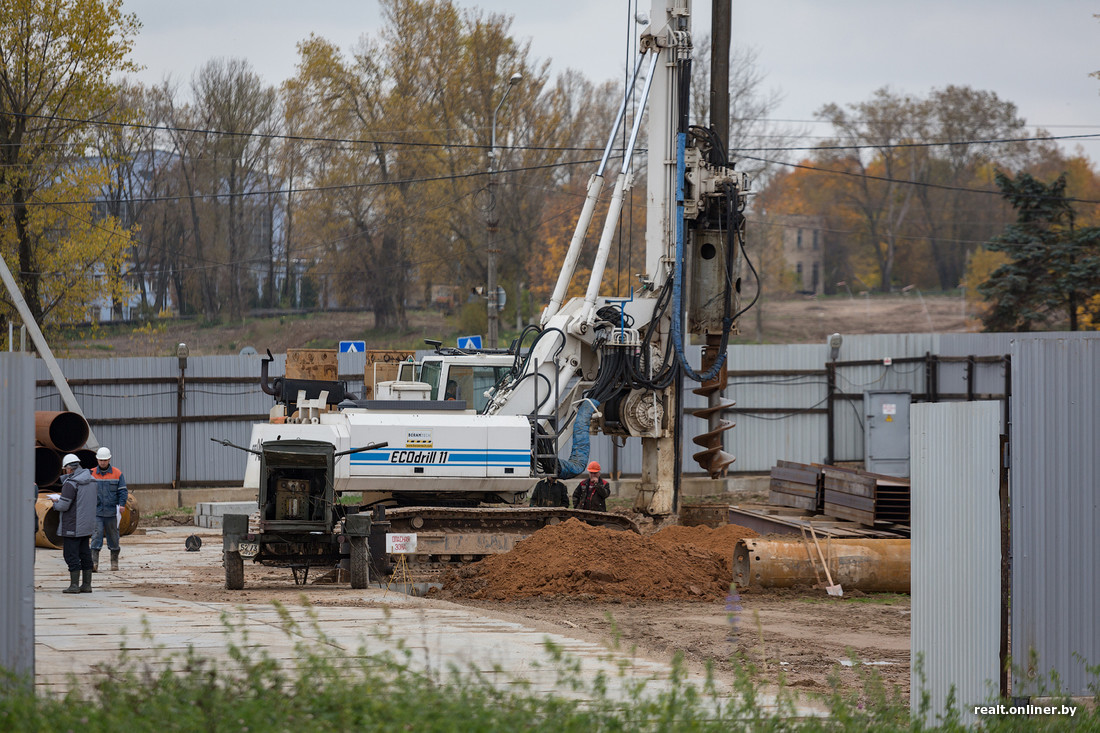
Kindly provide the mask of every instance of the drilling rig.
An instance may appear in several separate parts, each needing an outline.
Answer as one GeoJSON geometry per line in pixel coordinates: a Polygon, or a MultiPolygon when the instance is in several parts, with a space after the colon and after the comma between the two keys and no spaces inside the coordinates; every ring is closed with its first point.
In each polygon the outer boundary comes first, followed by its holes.
{"type": "MultiPolygon", "coordinates": [[[[723,450],[723,434],[734,425],[721,417],[731,402],[724,400],[726,348],[739,314],[740,266],[744,248],[747,178],[729,166],[726,130],[689,124],[692,55],[690,0],[653,0],[650,24],[640,38],[640,53],[597,169],[588,182],[585,202],[550,299],[537,326],[529,326],[507,353],[476,353],[440,347],[419,362],[402,365],[398,380],[378,385],[380,400],[332,400],[338,385],[308,385],[290,390],[269,387],[264,369],[264,390],[277,396],[271,422],[254,426],[245,486],[264,490],[263,447],[267,442],[310,441],[331,445],[328,473],[313,483],[340,492],[361,492],[364,513],[373,511],[375,525],[368,531],[418,531],[429,540],[417,550],[428,567],[510,550],[514,542],[538,528],[573,516],[593,524],[629,530],[633,522],[603,512],[517,507],[539,477],[571,478],[584,472],[592,432],[640,438],[643,460],[634,509],[660,517],[678,510],[684,379],[699,383],[694,392],[708,397],[708,406],[693,413],[707,422],[693,457],[713,479],[721,477],[735,458],[723,450]],[[625,195],[634,181],[632,166],[648,101],[646,267],[627,297],[609,298],[599,293],[625,195]],[[566,299],[605,181],[614,174],[614,183],[584,297],[566,299]],[[612,151],[640,80],[638,105],[617,172],[611,167],[612,151]],[[689,333],[706,341],[701,367],[694,369],[685,353],[689,333]],[[462,381],[463,400],[447,400],[445,389],[462,381]],[[573,440],[568,459],[561,457],[565,438],[573,440]],[[368,451],[353,447],[381,443],[385,447],[368,451]]],[[[242,531],[224,546],[230,554],[254,540],[275,517],[261,516],[251,525],[244,516],[231,522],[242,531]]],[[[361,519],[350,520],[350,513],[329,531],[355,538],[367,532],[361,519]]],[[[710,106],[728,116],[728,89],[719,89],[710,106]]],[[[728,87],[727,76],[711,72],[715,87],[728,87]]],[[[308,508],[324,498],[303,495],[300,506],[308,508]]],[[[261,550],[255,561],[276,561],[261,550]]]]}

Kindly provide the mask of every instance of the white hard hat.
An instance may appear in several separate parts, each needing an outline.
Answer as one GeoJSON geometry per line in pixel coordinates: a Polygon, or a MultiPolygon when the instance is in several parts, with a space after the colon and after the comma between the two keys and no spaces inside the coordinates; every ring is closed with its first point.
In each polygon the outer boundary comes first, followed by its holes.
{"type": "Polygon", "coordinates": [[[97,450],[96,456],[97,460],[110,460],[112,456],[111,451],[106,447],[102,447],[97,450]]]}
{"type": "Polygon", "coordinates": [[[62,462],[62,466],[66,468],[73,464],[80,466],[80,459],[74,454],[68,454],[64,456],[62,462]]]}

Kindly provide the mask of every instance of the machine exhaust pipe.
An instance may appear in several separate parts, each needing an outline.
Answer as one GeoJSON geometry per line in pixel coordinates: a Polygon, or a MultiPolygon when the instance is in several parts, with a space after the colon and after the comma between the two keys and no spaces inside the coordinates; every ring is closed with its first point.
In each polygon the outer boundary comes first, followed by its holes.
{"type": "MultiPolygon", "coordinates": [[[[834,583],[848,589],[872,592],[910,593],[910,539],[846,539],[827,538],[821,544],[834,583]]],[[[736,587],[787,588],[802,585],[810,586],[825,576],[813,546],[797,540],[742,539],[734,546],[733,573],[736,587]]]]}
{"type": "Polygon", "coordinates": [[[82,447],[87,443],[90,432],[88,423],[83,416],[76,412],[64,411],[35,411],[35,436],[37,441],[43,445],[63,453],[70,452],[82,447]]]}

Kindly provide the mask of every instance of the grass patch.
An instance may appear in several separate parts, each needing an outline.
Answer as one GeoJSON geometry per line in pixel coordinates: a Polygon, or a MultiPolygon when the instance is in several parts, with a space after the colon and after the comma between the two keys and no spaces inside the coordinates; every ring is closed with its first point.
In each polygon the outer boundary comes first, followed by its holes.
{"type": "Polygon", "coordinates": [[[155,511],[148,514],[149,517],[156,518],[184,516],[190,517],[194,515],[194,507],[187,506],[175,508],[155,511]]]}
{"type": "MultiPolygon", "coordinates": [[[[644,676],[614,645],[604,656],[603,672],[582,674],[582,663],[547,638],[542,659],[531,662],[531,669],[543,671],[539,685],[483,663],[460,666],[429,659],[420,644],[407,644],[394,634],[388,619],[356,647],[322,633],[312,608],[296,614],[275,603],[281,629],[295,643],[291,662],[279,661],[249,639],[241,615],[222,614],[226,653],[216,658],[202,656],[192,648],[172,654],[150,642],[140,652],[123,646],[116,660],[99,668],[91,682],[72,682],[67,692],[36,691],[24,681],[0,674],[0,729],[18,731],[56,730],[105,731],[337,731],[362,730],[469,731],[809,731],[954,731],[963,729],[956,709],[931,715],[925,696],[914,718],[897,689],[887,689],[874,668],[857,664],[858,684],[845,686],[834,676],[831,693],[814,701],[819,714],[810,713],[783,684],[774,695],[763,692],[756,668],[742,656],[735,658],[735,680],[727,687],[708,675],[702,685],[690,681],[680,658],[673,659],[668,680],[660,683],[644,676]]],[[[1100,686],[1097,693],[1092,706],[1077,706],[1075,717],[990,716],[982,719],[983,731],[1094,730],[1100,728],[1100,686]]],[[[1050,705],[1066,702],[1054,681],[1050,705]]],[[[142,636],[152,643],[147,627],[142,636]]]]}

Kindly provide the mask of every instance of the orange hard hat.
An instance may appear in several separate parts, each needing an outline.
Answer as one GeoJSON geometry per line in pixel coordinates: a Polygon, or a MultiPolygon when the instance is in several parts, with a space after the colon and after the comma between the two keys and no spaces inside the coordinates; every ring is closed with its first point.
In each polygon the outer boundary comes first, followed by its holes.
{"type": "Polygon", "coordinates": [[[599,473],[601,469],[600,464],[596,461],[591,461],[587,466],[586,470],[589,472],[594,472],[599,473]]]}

